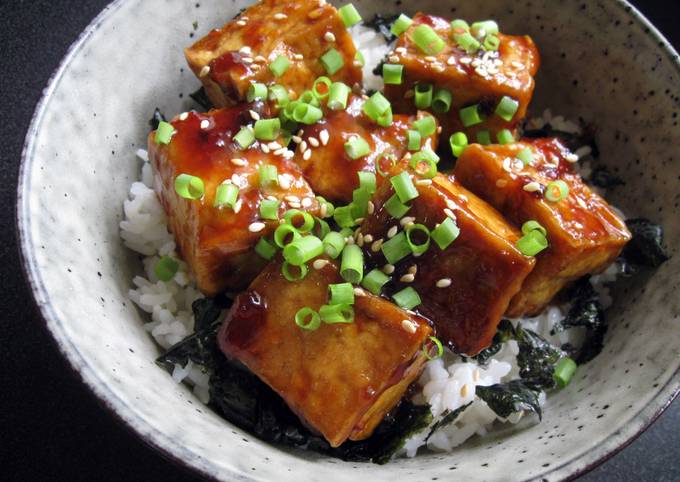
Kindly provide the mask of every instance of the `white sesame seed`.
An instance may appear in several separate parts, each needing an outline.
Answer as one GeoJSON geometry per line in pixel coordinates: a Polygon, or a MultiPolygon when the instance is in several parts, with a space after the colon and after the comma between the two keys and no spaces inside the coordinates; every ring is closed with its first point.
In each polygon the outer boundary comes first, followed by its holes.
{"type": "Polygon", "coordinates": [[[450,209],[454,210],[458,207],[457,206],[451,199],[447,199],[446,202],[447,207],[450,209]]]}
{"type": "Polygon", "coordinates": [[[270,151],[269,147],[265,144],[261,144],[260,149],[265,153],[269,153],[270,151]]]}
{"type": "Polygon", "coordinates": [[[243,20],[238,20],[236,23],[237,26],[245,26],[247,24],[246,20],[245,20],[241,19],[243,20]]]}
{"type": "Polygon", "coordinates": [[[508,182],[507,180],[503,179],[498,179],[495,184],[499,188],[503,188],[507,186],[508,182]]]}
{"type": "Polygon", "coordinates": [[[399,56],[393,55],[389,57],[389,61],[392,63],[398,63],[400,59],[399,56]]]}
{"type": "Polygon", "coordinates": [[[475,382],[479,381],[480,377],[480,371],[479,369],[475,369],[473,372],[473,381],[475,382]]]}
{"type": "Polygon", "coordinates": [[[298,60],[299,61],[304,60],[304,58],[303,54],[298,54],[300,53],[293,55],[294,60],[298,60]]]}
{"type": "Polygon", "coordinates": [[[410,266],[408,270],[408,273],[416,275],[418,269],[417,265],[413,264],[415,265],[410,266]]]}
{"type": "Polygon", "coordinates": [[[295,154],[294,151],[288,150],[286,150],[283,155],[284,158],[287,159],[291,159],[293,158],[295,154]]]}
{"type": "Polygon", "coordinates": [[[256,121],[259,120],[260,120],[260,115],[256,112],[252,110],[249,110],[249,113],[252,119],[256,121]]]}
{"type": "Polygon", "coordinates": [[[299,203],[300,201],[299,197],[292,195],[288,195],[283,198],[288,202],[292,202],[299,203]]]}
{"type": "Polygon", "coordinates": [[[286,175],[279,175],[278,178],[278,182],[280,187],[284,190],[288,190],[290,187],[290,180],[288,176],[286,175]]]}
{"type": "Polygon", "coordinates": [[[404,321],[403,319],[401,325],[404,330],[410,333],[416,333],[417,329],[417,325],[411,321],[405,319],[404,321]]]}
{"type": "Polygon", "coordinates": [[[512,61],[511,64],[514,67],[521,70],[522,68],[523,70],[524,66],[521,62],[517,61],[512,61]]]}
{"type": "Polygon", "coordinates": [[[570,163],[575,163],[579,161],[579,157],[578,155],[573,153],[570,153],[565,156],[565,160],[570,163]]]}
{"type": "Polygon", "coordinates": [[[185,113],[180,114],[179,119],[181,121],[183,121],[187,119],[188,117],[188,112],[183,112],[185,113]]]}
{"type": "Polygon", "coordinates": [[[282,20],[287,18],[287,15],[283,13],[277,13],[274,15],[274,19],[278,20],[282,20]]]}
{"type": "Polygon", "coordinates": [[[302,199],[301,203],[302,207],[307,208],[309,208],[312,204],[313,202],[311,198],[307,197],[306,197],[302,199]]]}
{"type": "Polygon", "coordinates": [[[247,64],[252,64],[253,62],[253,58],[245,56],[241,58],[242,63],[247,64]]]}
{"type": "Polygon", "coordinates": [[[335,42],[336,38],[334,34],[331,32],[329,31],[324,34],[324,40],[328,42],[335,42]]]}
{"type": "Polygon", "coordinates": [[[460,59],[460,63],[466,65],[467,65],[472,63],[472,59],[468,57],[464,57],[460,59]]]}
{"type": "Polygon", "coordinates": [[[326,146],[328,144],[330,137],[328,130],[324,129],[319,133],[319,138],[322,144],[322,145],[326,146]]]}
{"type": "Polygon", "coordinates": [[[279,148],[281,149],[277,149],[274,153],[275,156],[281,156],[285,155],[288,151],[288,149],[286,148],[279,148]]]}
{"type": "Polygon", "coordinates": [[[377,253],[381,248],[383,244],[383,240],[381,237],[381,239],[374,241],[371,246],[371,251],[375,253],[377,253]]]}
{"type": "Polygon", "coordinates": [[[540,183],[533,181],[528,183],[523,186],[523,190],[527,192],[534,192],[538,191],[542,188],[541,187],[540,183]]]}
{"type": "Polygon", "coordinates": [[[364,236],[364,242],[367,243],[372,243],[374,238],[373,237],[372,235],[368,234],[364,236]]]}
{"type": "Polygon", "coordinates": [[[424,59],[427,62],[436,62],[437,60],[437,58],[433,56],[425,56],[424,59]]]}
{"type": "Polygon", "coordinates": [[[398,230],[398,226],[393,226],[388,230],[387,235],[388,239],[390,239],[397,235],[398,230]]]}
{"type": "Polygon", "coordinates": [[[268,143],[268,146],[272,151],[280,149],[282,147],[278,142],[274,141],[268,143]]]}
{"type": "Polygon", "coordinates": [[[375,206],[373,202],[372,201],[368,201],[367,208],[367,212],[369,215],[373,214],[375,210],[375,206]]]}
{"type": "Polygon", "coordinates": [[[313,263],[313,265],[314,269],[319,270],[329,264],[329,261],[324,259],[316,259],[313,263]]]}
{"type": "Polygon", "coordinates": [[[239,213],[242,207],[243,203],[242,199],[238,199],[234,205],[233,209],[234,213],[239,213]]]}
{"type": "Polygon", "coordinates": [[[444,212],[447,216],[448,217],[454,220],[456,219],[456,217],[452,210],[448,208],[444,209],[444,212]]]}
{"type": "Polygon", "coordinates": [[[418,179],[415,184],[419,186],[427,186],[432,184],[432,180],[430,179],[418,179]]]}
{"type": "Polygon", "coordinates": [[[321,218],[326,218],[327,216],[327,205],[326,203],[322,203],[320,207],[319,211],[321,218]]]}
{"type": "Polygon", "coordinates": [[[302,140],[299,145],[300,147],[301,152],[303,152],[303,153],[308,149],[308,145],[306,141],[304,140],[302,140]]]}
{"type": "Polygon", "coordinates": [[[268,195],[266,198],[269,200],[272,200],[273,201],[278,199],[276,197],[272,195],[268,195]]]}
{"type": "Polygon", "coordinates": [[[205,77],[210,73],[211,68],[208,64],[201,69],[201,70],[198,76],[202,78],[205,77]]]}
{"type": "Polygon", "coordinates": [[[349,245],[354,245],[355,243],[354,237],[350,236],[349,235],[346,239],[346,243],[349,245]]]}
{"type": "Polygon", "coordinates": [[[250,224],[248,228],[250,232],[255,233],[259,232],[265,229],[266,225],[264,223],[260,222],[254,222],[250,224]]]}
{"type": "Polygon", "coordinates": [[[452,281],[451,280],[450,278],[442,278],[436,282],[436,287],[439,288],[445,288],[451,286],[452,281]]]}
{"type": "Polygon", "coordinates": [[[383,266],[382,270],[385,274],[389,275],[395,272],[395,266],[391,264],[387,264],[383,266]]]}
{"type": "Polygon", "coordinates": [[[354,221],[359,225],[362,224],[364,222],[365,218],[361,217],[362,218],[358,218],[354,221]]]}
{"type": "Polygon", "coordinates": [[[311,157],[312,151],[310,150],[308,150],[303,153],[303,159],[305,160],[309,160],[311,157]]]}
{"type": "Polygon", "coordinates": [[[366,292],[362,289],[358,287],[356,287],[353,289],[354,295],[360,297],[364,297],[366,296],[366,292]]]}
{"type": "Polygon", "coordinates": [[[249,46],[244,46],[239,49],[239,53],[246,55],[251,55],[252,51],[251,47],[249,46]]]}
{"type": "Polygon", "coordinates": [[[235,158],[230,160],[233,165],[242,167],[247,165],[247,161],[245,159],[239,158],[235,158]]]}
{"type": "Polygon", "coordinates": [[[445,67],[444,66],[440,64],[435,64],[437,65],[433,65],[432,69],[436,72],[443,72],[445,71],[445,67]]]}
{"type": "Polygon", "coordinates": [[[592,153],[592,149],[589,145],[585,145],[576,150],[574,154],[580,158],[582,158],[591,154],[592,153]]]}
{"type": "Polygon", "coordinates": [[[300,203],[298,202],[289,202],[288,204],[290,208],[300,209],[302,207],[300,203]]]}
{"type": "Polygon", "coordinates": [[[254,58],[254,60],[255,62],[260,63],[266,63],[267,61],[267,60],[264,56],[260,55],[259,55],[254,58]]]}
{"type": "Polygon", "coordinates": [[[203,119],[200,124],[200,128],[206,130],[204,129],[208,129],[210,126],[210,121],[206,119],[203,119]]]}
{"type": "Polygon", "coordinates": [[[468,392],[468,385],[466,384],[464,384],[460,390],[460,393],[461,397],[465,398],[467,396],[468,392]]]}
{"type": "Polygon", "coordinates": [[[292,136],[291,139],[294,143],[299,144],[302,142],[302,138],[296,135],[294,136],[292,136]]]}
{"type": "Polygon", "coordinates": [[[395,51],[396,53],[403,54],[407,53],[407,49],[403,47],[399,47],[395,49],[395,51]]]}
{"type": "Polygon", "coordinates": [[[447,64],[450,65],[450,66],[455,64],[456,62],[456,58],[453,56],[452,56],[447,59],[447,64]]]}
{"type": "Polygon", "coordinates": [[[403,226],[405,226],[414,223],[415,219],[416,218],[409,216],[405,216],[407,217],[403,217],[400,221],[400,225],[403,226]]]}
{"type": "Polygon", "coordinates": [[[400,281],[406,283],[410,283],[414,281],[415,279],[415,275],[410,273],[402,276],[401,275],[400,281]]]}
{"type": "Polygon", "coordinates": [[[320,144],[318,140],[314,137],[309,137],[308,140],[309,144],[314,147],[319,147],[320,144]]]}
{"type": "Polygon", "coordinates": [[[363,247],[364,245],[364,238],[362,234],[360,233],[359,233],[356,238],[356,243],[359,247],[363,247]]]}

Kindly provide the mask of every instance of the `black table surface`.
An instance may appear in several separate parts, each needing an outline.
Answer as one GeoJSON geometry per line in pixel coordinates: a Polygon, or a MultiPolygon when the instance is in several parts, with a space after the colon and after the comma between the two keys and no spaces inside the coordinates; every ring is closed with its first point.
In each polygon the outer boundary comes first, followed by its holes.
{"type": "MultiPolygon", "coordinates": [[[[0,445],[2,480],[45,480],[98,481],[143,480],[147,481],[200,480],[197,476],[175,465],[147,446],[98,403],[62,358],[46,331],[23,278],[19,262],[15,236],[15,192],[22,145],[33,111],[50,76],[73,41],[109,0],[3,0],[0,4],[0,45],[2,49],[0,83],[3,99],[0,139],[0,161],[3,174],[0,186],[0,198],[4,207],[1,216],[0,271],[2,308],[0,342],[2,365],[0,369],[0,445]]],[[[582,479],[590,481],[615,480],[678,481],[680,476],[680,403],[675,403],[641,436],[628,447],[582,479]]],[[[668,37],[676,47],[680,47],[680,31],[669,0],[633,1],[668,37]]]]}

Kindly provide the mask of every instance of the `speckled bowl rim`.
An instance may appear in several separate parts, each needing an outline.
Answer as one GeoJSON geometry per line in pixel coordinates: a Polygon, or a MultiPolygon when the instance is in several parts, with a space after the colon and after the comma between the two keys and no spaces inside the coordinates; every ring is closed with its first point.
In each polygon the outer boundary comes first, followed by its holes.
{"type": "MultiPolygon", "coordinates": [[[[127,0],[115,0],[106,6],[85,29],[71,46],[50,78],[33,115],[26,137],[22,154],[17,188],[16,229],[23,272],[48,331],[62,354],[68,361],[71,368],[95,396],[96,400],[127,428],[144,442],[169,460],[186,469],[192,469],[204,477],[217,480],[219,476],[227,476],[235,480],[251,480],[243,474],[230,470],[226,473],[191,452],[151,426],[139,416],[100,379],[97,372],[67,336],[45,288],[36,262],[30,228],[31,220],[29,205],[30,193],[27,188],[36,146],[35,141],[52,94],[61,81],[63,73],[91,35],[114,12],[127,0]]],[[[591,452],[581,455],[539,475],[535,479],[540,479],[550,476],[566,480],[572,480],[598,466],[625,448],[650,426],[670,405],[680,393],[680,369],[678,369],[664,386],[659,388],[654,398],[627,423],[591,452]],[[579,460],[586,457],[593,459],[582,467],[577,467],[579,460]]],[[[610,0],[634,21],[645,27],[645,34],[651,36],[675,66],[680,75],[680,57],[671,44],[645,16],[625,0],[610,0]]]]}

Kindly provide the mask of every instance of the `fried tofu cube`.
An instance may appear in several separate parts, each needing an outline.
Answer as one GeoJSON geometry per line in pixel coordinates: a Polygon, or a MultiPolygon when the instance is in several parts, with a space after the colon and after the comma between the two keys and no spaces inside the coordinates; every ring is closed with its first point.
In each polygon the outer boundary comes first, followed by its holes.
{"type": "Polygon", "coordinates": [[[448,136],[453,132],[464,131],[472,141],[480,130],[488,130],[492,136],[502,129],[515,130],[525,117],[535,86],[534,78],[540,63],[538,50],[530,37],[498,34],[500,44],[497,52],[480,49],[476,54],[467,54],[453,38],[453,32],[450,21],[437,17],[419,13],[414,18],[411,27],[399,37],[394,50],[388,57],[390,63],[404,65],[403,82],[398,85],[386,85],[385,94],[392,102],[396,112],[416,112],[413,92],[417,85],[432,85],[434,89],[446,89],[453,95],[449,112],[437,114],[443,129],[443,135],[448,136]],[[413,42],[413,34],[416,28],[422,25],[430,26],[445,42],[445,46],[441,52],[432,56],[425,53],[413,42]],[[506,96],[519,103],[518,108],[510,122],[495,114],[498,103],[506,96]],[[479,104],[479,110],[484,122],[466,127],[461,120],[460,109],[479,104]]]}
{"type": "MultiPolygon", "coordinates": [[[[376,163],[380,160],[380,168],[383,172],[391,169],[393,163],[405,155],[408,147],[407,132],[415,121],[430,114],[420,112],[416,115],[394,115],[392,124],[388,127],[381,127],[368,117],[362,110],[365,100],[358,96],[351,96],[346,110],[329,111],[323,120],[304,129],[303,140],[296,152],[295,160],[301,168],[305,177],[316,193],[332,201],[351,202],[353,191],[359,187],[358,171],[376,172],[376,163]],[[343,147],[353,136],[358,136],[367,141],[371,149],[368,155],[355,159],[350,158],[343,147]]],[[[421,148],[436,150],[438,142],[438,135],[436,129],[434,134],[421,140],[421,148]]],[[[378,174],[377,180],[380,184],[384,178],[378,174]]]]}
{"type": "Polygon", "coordinates": [[[355,297],[353,323],[322,324],[315,330],[306,330],[295,324],[296,313],[305,306],[317,311],[328,301],[329,284],[342,283],[337,262],[329,260],[321,269],[311,269],[302,281],[288,282],[281,273],[282,263],[276,259],[260,274],[247,291],[237,297],[218,335],[219,347],[228,357],[239,360],[281,396],[306,425],[322,434],[334,448],[348,439],[361,440],[368,437],[388,412],[397,404],[410,384],[419,376],[426,361],[423,345],[431,351],[431,328],[423,318],[406,312],[388,301],[369,294],[355,297]]]}
{"type": "Polygon", "coordinates": [[[260,204],[266,198],[278,200],[280,217],[290,207],[305,209],[316,215],[319,207],[314,194],[291,158],[293,153],[284,149],[277,154],[257,141],[244,151],[232,139],[248,121],[249,105],[210,111],[204,114],[193,112],[183,114],[172,121],[175,132],[169,144],[156,144],[154,131],[148,138],[149,155],[154,171],[154,188],[168,217],[168,223],[183,258],[190,266],[200,290],[207,295],[214,295],[227,289],[236,290],[246,287],[266,264],[266,260],[257,255],[253,249],[260,238],[272,232],[279,225],[277,220],[263,220],[260,215],[260,204]],[[175,180],[181,173],[198,177],[204,182],[205,192],[201,199],[193,200],[181,197],[175,189],[175,180]],[[214,205],[217,187],[229,182],[239,188],[238,199],[234,207],[214,205]],[[263,186],[258,175],[262,165],[275,166],[278,176],[277,181],[263,186]]]}
{"type": "Polygon", "coordinates": [[[341,81],[351,86],[362,81],[362,68],[354,63],[356,50],[351,37],[337,11],[332,5],[316,0],[283,1],[277,0],[263,0],[246,9],[242,14],[222,27],[214,30],[184,51],[190,67],[202,82],[208,96],[215,106],[221,107],[244,101],[251,83],[279,84],[288,89],[292,99],[311,88],[318,76],[328,76],[334,81],[341,81]],[[321,62],[322,56],[334,48],[341,56],[345,65],[330,76],[321,62]],[[268,66],[280,56],[284,56],[291,65],[277,78],[268,66]]]}
{"type": "Polygon", "coordinates": [[[490,345],[498,324],[510,301],[516,294],[534,265],[534,259],[524,256],[514,245],[522,234],[488,204],[445,175],[437,174],[431,183],[416,182],[418,178],[412,175],[419,195],[409,203],[410,207],[407,213],[399,220],[391,216],[385,203],[395,194],[392,185],[386,182],[374,195],[375,212],[366,218],[361,227],[365,250],[372,264],[391,274],[392,280],[386,287],[386,295],[391,295],[409,286],[416,290],[422,302],[415,310],[433,322],[438,337],[459,353],[474,355],[490,345]],[[389,265],[384,254],[385,242],[402,235],[410,223],[421,224],[432,230],[448,218],[454,219],[460,231],[457,239],[443,249],[432,240],[429,250],[417,257],[410,253],[394,265],[389,265]]]}
{"type": "Polygon", "coordinates": [[[605,200],[591,190],[573,170],[570,163],[578,159],[559,140],[547,138],[526,141],[510,145],[469,146],[458,160],[453,173],[457,180],[498,209],[511,222],[518,226],[530,220],[538,221],[547,231],[548,248],[537,255],[536,267],[526,280],[522,289],[512,301],[508,310],[508,316],[534,315],[540,313],[563,287],[586,274],[600,272],[615,260],[631,236],[625,224],[605,200]],[[549,183],[562,180],[569,188],[568,197],[558,202],[546,200],[545,192],[549,183]],[[525,148],[532,148],[534,162],[526,166],[516,155],[525,148]]]}

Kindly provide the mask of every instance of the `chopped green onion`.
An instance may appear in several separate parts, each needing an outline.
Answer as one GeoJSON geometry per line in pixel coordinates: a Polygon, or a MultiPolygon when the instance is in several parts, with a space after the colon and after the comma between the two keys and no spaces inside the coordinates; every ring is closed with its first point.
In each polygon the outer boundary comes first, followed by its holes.
{"type": "Polygon", "coordinates": [[[361,22],[362,18],[361,16],[351,2],[338,9],[338,12],[345,26],[349,28],[361,22]]]}
{"type": "Polygon", "coordinates": [[[402,203],[405,203],[418,197],[419,193],[407,171],[402,171],[401,173],[391,178],[390,181],[395,190],[396,193],[402,203]]]}
{"type": "Polygon", "coordinates": [[[318,329],[321,324],[320,314],[308,307],[304,307],[298,311],[295,316],[295,321],[296,325],[305,330],[313,331],[318,329]],[[309,321],[305,320],[309,319],[309,321]]]}
{"type": "Polygon", "coordinates": [[[558,180],[549,183],[546,187],[544,195],[547,200],[553,202],[558,202],[563,200],[568,197],[569,193],[569,188],[565,181],[558,180]]]}
{"type": "Polygon", "coordinates": [[[432,360],[440,358],[443,356],[444,351],[442,343],[439,339],[433,336],[428,337],[434,344],[437,348],[437,352],[434,356],[430,356],[429,352],[426,348],[426,346],[423,346],[423,352],[428,360],[432,360]]]}
{"type": "Polygon", "coordinates": [[[433,157],[428,154],[426,150],[424,150],[414,154],[409,161],[409,165],[419,176],[429,179],[434,178],[437,173],[437,163],[433,157]]]}
{"type": "Polygon", "coordinates": [[[241,149],[246,149],[252,145],[255,141],[255,135],[252,127],[248,126],[241,128],[239,132],[234,136],[233,140],[239,145],[241,149]]]}
{"type": "Polygon", "coordinates": [[[393,119],[393,115],[392,110],[390,107],[384,114],[379,117],[376,121],[377,124],[383,127],[388,127],[392,125],[393,119]]]}
{"type": "Polygon", "coordinates": [[[354,244],[352,245],[346,245],[342,253],[342,256],[340,273],[343,279],[348,282],[355,284],[360,283],[363,277],[363,266],[364,262],[363,257],[363,253],[360,247],[354,244]]]}
{"type": "Polygon", "coordinates": [[[334,259],[336,259],[341,253],[345,247],[346,243],[345,237],[340,233],[336,231],[330,231],[323,239],[323,245],[325,254],[334,259]]]}
{"type": "Polygon", "coordinates": [[[335,208],[333,204],[321,196],[316,196],[316,200],[317,200],[320,206],[320,207],[324,205],[326,206],[326,212],[324,217],[328,218],[332,216],[335,208]]]}
{"type": "Polygon", "coordinates": [[[439,247],[441,250],[445,250],[452,243],[456,240],[460,233],[460,230],[452,218],[447,217],[441,224],[431,231],[431,237],[439,247]]]}
{"type": "Polygon", "coordinates": [[[296,209],[289,209],[284,215],[285,223],[294,226],[300,233],[304,233],[309,232],[313,229],[314,225],[314,220],[312,215],[308,212],[296,209]],[[302,223],[300,226],[296,226],[296,223],[299,219],[299,217],[302,217],[302,223]]]}
{"type": "Polygon", "coordinates": [[[344,148],[347,155],[353,160],[355,160],[365,156],[370,153],[371,149],[367,141],[359,136],[353,136],[344,144],[344,148]]]}
{"type": "Polygon", "coordinates": [[[279,118],[274,118],[270,119],[264,119],[256,121],[254,127],[254,134],[256,139],[261,140],[267,141],[271,141],[275,140],[278,136],[280,132],[281,124],[279,118]]]}
{"type": "Polygon", "coordinates": [[[415,104],[418,109],[426,109],[430,107],[432,103],[433,95],[433,88],[432,84],[420,84],[420,83],[416,85],[414,90],[415,94],[415,104]]]}
{"type": "Polygon", "coordinates": [[[523,255],[528,256],[534,256],[547,248],[548,244],[547,238],[538,230],[534,230],[522,237],[516,242],[516,246],[523,255]]]}
{"type": "Polygon", "coordinates": [[[376,172],[382,177],[386,177],[394,166],[396,166],[397,160],[396,156],[390,152],[382,152],[378,157],[375,162],[376,172]],[[391,161],[391,164],[387,170],[383,169],[382,163],[383,159],[387,159],[391,161]]]}
{"type": "Polygon", "coordinates": [[[315,107],[320,107],[320,102],[318,98],[312,90],[306,90],[299,96],[298,101],[303,104],[307,104],[311,105],[315,107]]]}
{"type": "Polygon", "coordinates": [[[269,93],[268,97],[270,101],[275,101],[275,106],[280,109],[286,106],[290,101],[287,89],[280,85],[272,85],[269,89],[269,93]]]}
{"type": "Polygon", "coordinates": [[[187,174],[181,174],[176,177],[174,185],[176,193],[183,198],[191,200],[195,200],[199,199],[204,195],[205,189],[204,183],[201,178],[187,174]]]}
{"type": "Polygon", "coordinates": [[[320,58],[320,62],[321,62],[328,75],[332,75],[339,71],[344,65],[344,60],[341,53],[334,49],[330,49],[320,58]]]}
{"type": "Polygon", "coordinates": [[[358,62],[361,67],[364,67],[365,65],[365,58],[363,54],[362,54],[360,50],[359,52],[358,49],[355,55],[355,62],[358,62]]]}
{"type": "Polygon", "coordinates": [[[295,111],[300,104],[300,100],[293,100],[295,101],[291,101],[287,104],[285,106],[282,112],[283,116],[288,119],[294,120],[294,115],[295,111]]]}
{"type": "Polygon", "coordinates": [[[328,285],[330,295],[329,299],[328,304],[333,305],[337,305],[341,304],[350,305],[354,304],[354,289],[351,283],[340,283],[338,284],[332,284],[328,285]]]}
{"type": "Polygon", "coordinates": [[[299,102],[295,107],[293,113],[293,119],[298,122],[308,125],[313,124],[317,122],[323,117],[323,113],[321,109],[310,104],[299,102]]]}
{"type": "Polygon", "coordinates": [[[477,52],[481,47],[481,43],[469,32],[463,32],[461,33],[454,33],[454,39],[460,48],[464,50],[469,54],[473,54],[477,52]]]}
{"type": "Polygon", "coordinates": [[[409,151],[418,151],[421,146],[422,138],[419,131],[415,130],[407,130],[407,147],[409,151]]]}
{"type": "Polygon", "coordinates": [[[372,120],[376,121],[384,114],[391,109],[391,104],[380,92],[376,92],[364,103],[363,108],[363,112],[372,120]]]}
{"type": "Polygon", "coordinates": [[[533,231],[537,231],[541,232],[545,236],[547,236],[547,231],[541,224],[534,220],[529,220],[522,225],[521,229],[522,233],[526,235],[533,231]]]}
{"type": "Polygon", "coordinates": [[[323,322],[328,324],[351,323],[354,321],[354,310],[351,305],[343,304],[329,304],[327,305],[322,305],[319,310],[320,317],[323,322]]]}
{"type": "Polygon", "coordinates": [[[412,252],[407,239],[406,234],[402,231],[387,241],[383,243],[381,250],[388,263],[393,265],[413,253],[412,252]]]}
{"type": "Polygon", "coordinates": [[[432,135],[436,132],[436,122],[434,117],[430,115],[426,115],[418,120],[414,121],[412,127],[418,131],[423,138],[428,137],[432,135]]]}
{"type": "Polygon", "coordinates": [[[172,137],[175,132],[173,125],[165,121],[161,121],[158,125],[155,136],[155,142],[158,144],[162,144],[166,145],[170,143],[172,137]]]}
{"type": "Polygon", "coordinates": [[[515,139],[513,134],[510,130],[506,129],[504,129],[497,133],[497,139],[499,144],[504,145],[510,144],[515,142],[515,139]]]}
{"type": "Polygon", "coordinates": [[[168,256],[164,256],[154,265],[154,273],[160,281],[167,282],[173,279],[179,268],[179,262],[176,260],[168,256]]]}
{"type": "Polygon", "coordinates": [[[309,235],[296,240],[286,245],[283,251],[283,255],[285,260],[292,265],[299,266],[323,254],[323,245],[321,240],[315,236],[309,235]]]}
{"type": "Polygon", "coordinates": [[[377,182],[376,178],[375,173],[367,171],[359,171],[358,174],[360,187],[365,189],[371,194],[375,193],[376,189],[377,182]]]}
{"type": "Polygon", "coordinates": [[[261,164],[258,169],[259,175],[259,182],[260,186],[266,186],[273,183],[278,183],[278,171],[276,166],[269,164],[261,164]]]}
{"type": "Polygon", "coordinates": [[[489,35],[497,35],[499,32],[499,26],[495,21],[491,20],[487,20],[485,21],[476,22],[471,25],[470,30],[473,35],[478,38],[483,38],[489,35]]]}
{"type": "Polygon", "coordinates": [[[255,251],[258,255],[267,260],[271,260],[274,256],[278,250],[277,246],[268,241],[264,238],[260,238],[258,242],[255,247],[255,251]]]}
{"type": "Polygon", "coordinates": [[[452,99],[452,95],[450,91],[445,89],[437,89],[434,94],[432,102],[432,108],[434,112],[439,113],[445,113],[449,111],[451,106],[452,99]]]}
{"type": "Polygon", "coordinates": [[[501,97],[501,99],[495,111],[496,115],[497,115],[509,123],[512,120],[519,108],[519,102],[516,100],[508,96],[501,97]]]}
{"type": "Polygon", "coordinates": [[[410,207],[401,202],[398,196],[394,194],[385,202],[384,207],[387,212],[391,216],[396,219],[400,219],[409,211],[410,207]]]}
{"type": "Polygon", "coordinates": [[[365,188],[361,187],[354,190],[352,203],[350,204],[351,208],[351,214],[355,219],[362,218],[366,216],[368,207],[368,203],[371,197],[371,193],[365,188]]]}
{"type": "Polygon", "coordinates": [[[489,145],[492,143],[490,131],[486,130],[482,130],[478,131],[476,136],[477,140],[478,143],[482,145],[489,145]]]}
{"type": "Polygon", "coordinates": [[[464,127],[470,127],[484,122],[479,112],[479,106],[480,105],[476,104],[471,106],[464,108],[459,111],[460,118],[462,122],[464,127]]]}
{"type": "Polygon", "coordinates": [[[410,27],[413,22],[411,18],[401,13],[397,19],[392,26],[390,30],[392,34],[398,37],[403,33],[410,27]]]}
{"type": "Polygon", "coordinates": [[[421,24],[414,29],[412,33],[412,40],[421,51],[427,55],[435,55],[441,52],[445,48],[445,43],[429,25],[421,24]]]}
{"type": "Polygon", "coordinates": [[[275,243],[278,247],[283,248],[292,242],[301,238],[300,232],[293,226],[289,224],[282,224],[276,228],[274,235],[274,239],[275,243]]]}
{"type": "Polygon", "coordinates": [[[533,152],[531,148],[528,147],[523,149],[516,155],[516,158],[520,160],[525,166],[533,164],[534,160],[533,152]]]}
{"type": "Polygon", "coordinates": [[[471,29],[470,28],[469,24],[464,20],[460,19],[456,19],[451,22],[451,29],[452,29],[454,33],[460,33],[467,32],[471,29]]]}
{"type": "Polygon", "coordinates": [[[560,359],[555,366],[553,376],[554,380],[558,387],[562,388],[568,385],[574,374],[577,368],[576,363],[570,357],[565,357],[560,359]]]}
{"type": "Polygon", "coordinates": [[[315,95],[317,99],[324,99],[329,96],[330,88],[333,82],[327,77],[323,76],[316,79],[312,87],[312,91],[314,95],[315,95]]]}
{"type": "Polygon", "coordinates": [[[261,218],[269,220],[278,220],[278,212],[280,204],[280,201],[272,199],[265,199],[260,202],[260,206],[259,210],[261,218]]]}
{"type": "Polygon", "coordinates": [[[327,107],[332,110],[344,110],[347,106],[348,98],[351,91],[350,87],[345,84],[341,82],[334,82],[331,86],[329,96],[327,103],[327,107]]]}
{"type": "Polygon", "coordinates": [[[284,261],[282,265],[282,273],[285,279],[289,281],[298,281],[304,279],[308,273],[308,269],[306,265],[294,266],[289,263],[284,261]]]}
{"type": "Polygon", "coordinates": [[[279,77],[283,75],[288,69],[291,63],[289,59],[284,55],[279,55],[274,61],[270,63],[269,68],[272,73],[275,77],[279,77]]]}
{"type": "Polygon", "coordinates": [[[384,83],[392,85],[398,85],[402,84],[403,72],[404,66],[399,64],[389,64],[385,63],[383,66],[383,75],[384,83]]]}
{"type": "Polygon", "coordinates": [[[500,46],[500,40],[498,36],[494,35],[489,35],[484,39],[483,44],[483,46],[485,50],[490,51],[498,51],[498,50],[500,46]]]}
{"type": "Polygon", "coordinates": [[[396,304],[402,308],[407,310],[411,310],[421,304],[421,300],[418,294],[415,289],[411,287],[408,287],[394,294],[392,297],[396,304]]]}
{"type": "Polygon", "coordinates": [[[352,213],[352,205],[345,206],[337,207],[336,206],[333,217],[336,223],[342,228],[351,228],[356,225],[355,219],[352,213]]]}
{"type": "Polygon", "coordinates": [[[425,253],[429,249],[430,245],[430,233],[429,229],[425,226],[421,224],[411,224],[406,229],[406,234],[407,242],[413,253],[418,255],[425,253]],[[419,244],[412,238],[418,233],[424,233],[425,241],[419,244]]]}
{"type": "Polygon", "coordinates": [[[369,291],[378,297],[381,293],[382,289],[385,284],[389,282],[390,278],[378,269],[373,269],[363,278],[362,282],[362,286],[369,291]]]}
{"type": "Polygon", "coordinates": [[[320,239],[324,239],[326,235],[330,232],[330,227],[328,223],[324,220],[318,217],[314,217],[315,223],[312,233],[320,239]]]}
{"type": "Polygon", "coordinates": [[[449,140],[449,142],[452,152],[455,157],[460,157],[468,145],[468,139],[466,134],[462,132],[457,132],[452,134],[449,140]]]}
{"type": "Polygon", "coordinates": [[[225,183],[217,187],[213,204],[213,206],[218,208],[224,206],[234,207],[236,202],[238,198],[239,190],[238,186],[231,183],[225,183]]]}
{"type": "Polygon", "coordinates": [[[262,99],[263,100],[267,98],[268,89],[266,85],[262,83],[251,83],[247,92],[246,98],[248,102],[252,102],[256,100],[262,99]]]}

